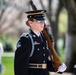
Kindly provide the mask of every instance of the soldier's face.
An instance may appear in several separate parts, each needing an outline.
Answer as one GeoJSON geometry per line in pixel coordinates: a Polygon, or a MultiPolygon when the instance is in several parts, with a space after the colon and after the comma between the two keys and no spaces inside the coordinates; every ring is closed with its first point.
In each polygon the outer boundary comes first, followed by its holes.
{"type": "Polygon", "coordinates": [[[40,21],[35,19],[33,21],[29,22],[30,24],[31,29],[36,32],[38,33],[42,31],[43,31],[44,27],[44,22],[45,21],[41,20],[40,21]]]}

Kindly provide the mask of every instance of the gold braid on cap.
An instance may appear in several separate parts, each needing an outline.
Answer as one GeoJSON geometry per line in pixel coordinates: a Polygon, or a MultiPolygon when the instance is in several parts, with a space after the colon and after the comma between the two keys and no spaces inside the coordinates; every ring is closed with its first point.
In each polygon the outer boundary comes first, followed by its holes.
{"type": "Polygon", "coordinates": [[[28,16],[31,15],[40,14],[44,14],[44,11],[40,11],[42,12],[32,13],[28,14],[28,16]]]}

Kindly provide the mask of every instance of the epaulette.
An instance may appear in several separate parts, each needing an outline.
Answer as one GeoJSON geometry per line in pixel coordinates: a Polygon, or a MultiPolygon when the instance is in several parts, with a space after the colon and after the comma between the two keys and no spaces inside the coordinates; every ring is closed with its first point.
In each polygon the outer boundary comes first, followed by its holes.
{"type": "Polygon", "coordinates": [[[29,38],[28,33],[23,33],[20,37],[17,44],[17,48],[21,47],[21,45],[19,41],[22,37],[24,37],[29,38]]]}
{"type": "Polygon", "coordinates": [[[30,33],[23,33],[20,37],[20,38],[23,37],[29,38],[28,34],[30,33]]]}

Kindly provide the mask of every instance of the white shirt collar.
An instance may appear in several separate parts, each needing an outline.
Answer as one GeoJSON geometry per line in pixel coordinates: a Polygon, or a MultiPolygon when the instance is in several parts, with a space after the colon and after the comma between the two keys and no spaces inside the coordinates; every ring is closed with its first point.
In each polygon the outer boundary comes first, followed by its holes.
{"type": "Polygon", "coordinates": [[[37,33],[33,31],[39,38],[40,34],[41,33],[37,33]]]}

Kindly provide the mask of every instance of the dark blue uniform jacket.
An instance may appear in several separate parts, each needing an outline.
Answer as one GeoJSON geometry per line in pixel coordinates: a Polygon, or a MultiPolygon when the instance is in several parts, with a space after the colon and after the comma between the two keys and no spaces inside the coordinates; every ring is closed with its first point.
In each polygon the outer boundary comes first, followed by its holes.
{"type": "Polygon", "coordinates": [[[30,37],[29,39],[28,35],[24,35],[23,33],[19,40],[17,44],[17,48],[15,53],[14,66],[14,71],[15,75],[49,75],[49,70],[52,71],[54,70],[53,67],[52,61],[50,60],[48,60],[49,55],[48,46],[45,39],[43,35],[41,33],[41,37],[39,37],[31,30],[30,29],[30,33],[33,39],[34,43],[34,51],[32,56],[30,57],[29,58],[31,51],[32,47],[30,37]],[[34,63],[37,64],[35,63],[39,64],[46,63],[47,64],[47,68],[45,69],[41,69],[29,68],[28,64],[30,63],[34,63]]]}

